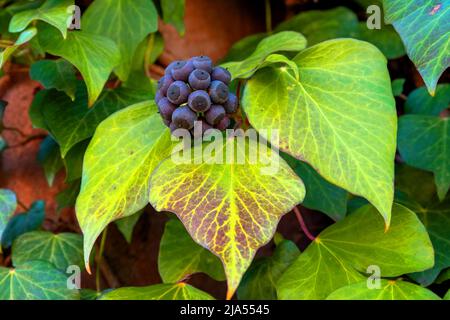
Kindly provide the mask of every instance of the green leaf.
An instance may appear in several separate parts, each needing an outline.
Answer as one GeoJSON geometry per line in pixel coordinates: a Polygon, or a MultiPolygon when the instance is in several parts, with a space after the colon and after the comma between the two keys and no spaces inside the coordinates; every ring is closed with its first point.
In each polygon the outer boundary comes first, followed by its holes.
{"type": "Polygon", "coordinates": [[[374,46],[362,41],[347,39],[325,41],[301,52],[294,60],[299,67],[300,81],[298,81],[282,68],[268,68],[258,71],[245,88],[242,104],[252,126],[259,131],[263,129],[267,132],[278,130],[279,141],[271,141],[272,144],[294,156],[311,164],[326,180],[355,194],[363,196],[376,206],[389,226],[389,222],[394,190],[393,183],[397,121],[395,104],[385,58],[374,46]]]}
{"type": "Polygon", "coordinates": [[[132,236],[134,228],[142,214],[144,214],[142,210],[130,216],[120,219],[115,222],[119,230],[122,234],[128,243],[130,244],[132,240],[132,236]]]}
{"type": "Polygon", "coordinates": [[[43,5],[38,8],[22,11],[13,16],[9,26],[9,32],[22,32],[32,21],[39,20],[46,22],[59,30],[64,38],[67,38],[68,21],[72,15],[72,12],[68,8],[74,4],[74,0],[47,0],[43,5]]]}
{"type": "Polygon", "coordinates": [[[37,158],[41,165],[43,166],[48,185],[52,187],[55,176],[58,172],[62,169],[63,165],[59,148],[59,146],[55,140],[50,136],[48,136],[41,142],[37,157],[37,158]]]}
{"type": "Polygon", "coordinates": [[[29,261],[13,269],[0,267],[0,300],[75,300],[79,299],[79,294],[77,290],[67,289],[67,278],[65,274],[57,269],[49,263],[44,261],[29,261]]]}
{"type": "Polygon", "coordinates": [[[46,26],[39,27],[39,36],[38,34],[39,43],[43,50],[53,55],[60,56],[67,60],[79,70],[83,77],[86,83],[89,97],[88,103],[91,107],[99,96],[102,91],[104,86],[108,79],[111,72],[120,62],[120,51],[116,44],[108,38],[83,31],[73,31],[68,33],[66,39],[63,39],[54,28],[46,26]]]}
{"type": "Polygon", "coordinates": [[[88,8],[84,14],[82,20],[82,29],[89,33],[110,38],[116,43],[119,48],[121,57],[120,64],[116,67],[115,71],[119,78],[124,81],[128,78],[133,62],[134,53],[142,40],[150,33],[157,31],[158,24],[158,17],[156,9],[152,1],[144,0],[136,0],[132,1],[124,0],[95,0],[88,8]]]}
{"type": "Polygon", "coordinates": [[[445,109],[449,108],[450,102],[450,84],[440,84],[436,86],[436,91],[434,97],[430,96],[427,91],[426,87],[421,87],[416,89],[410,93],[407,100],[405,104],[405,113],[410,114],[432,115],[437,116],[445,109]]]}
{"type": "Polygon", "coordinates": [[[446,281],[450,280],[450,268],[449,268],[440,273],[435,282],[438,284],[440,284],[446,281]]]}
{"type": "Polygon", "coordinates": [[[392,87],[393,95],[396,97],[400,96],[403,93],[405,81],[407,81],[403,78],[399,78],[392,81],[392,87]]]}
{"type": "Polygon", "coordinates": [[[450,289],[449,289],[443,299],[444,300],[450,300],[450,289]]]}
{"type": "Polygon", "coordinates": [[[120,288],[107,293],[101,296],[99,300],[214,300],[214,298],[207,293],[185,283],[179,283],[175,284],[158,284],[146,287],[136,287],[120,288]]]}
{"type": "Polygon", "coordinates": [[[185,0],[161,0],[161,6],[163,18],[164,22],[171,24],[176,28],[180,35],[184,35],[185,31],[184,19],[185,9],[185,0]]]}
{"type": "Polygon", "coordinates": [[[406,1],[402,0],[383,0],[384,9],[386,22],[393,25],[396,30],[400,35],[405,45],[409,57],[414,62],[426,84],[431,95],[434,95],[435,89],[440,76],[447,69],[450,64],[450,38],[448,34],[448,24],[450,20],[450,7],[448,3],[430,0],[406,1]],[[417,28],[418,22],[423,27],[417,28]]]}
{"type": "Polygon", "coordinates": [[[72,65],[62,58],[57,60],[43,60],[33,63],[30,70],[30,76],[33,80],[38,81],[47,89],[55,89],[64,92],[73,100],[75,99],[76,86],[77,80],[75,75],[75,71],[72,65]]]}
{"type": "Polygon", "coordinates": [[[338,7],[330,10],[314,10],[303,12],[288,20],[280,24],[275,30],[276,32],[289,30],[298,32],[302,34],[307,38],[309,47],[323,41],[338,38],[352,37],[358,33],[358,19],[355,13],[349,9],[344,7],[338,7]]]}
{"type": "MultiPolygon", "coordinates": [[[[6,189],[0,189],[0,240],[2,239],[2,235],[7,225],[10,218],[14,213],[16,209],[17,205],[17,201],[15,193],[10,190],[6,189]]],[[[1,245],[0,247],[0,253],[1,251],[1,245]]]]}
{"type": "Polygon", "coordinates": [[[292,51],[296,52],[306,48],[306,40],[300,33],[288,31],[284,31],[270,36],[262,40],[257,46],[254,52],[249,57],[244,60],[235,62],[227,62],[221,66],[225,68],[231,73],[233,78],[250,78],[256,70],[264,63],[267,57],[276,52],[285,51],[292,51]]]}
{"type": "Polygon", "coordinates": [[[77,200],[76,207],[77,218],[84,235],[84,252],[86,265],[88,264],[90,252],[95,241],[104,228],[112,221],[132,215],[144,207],[148,202],[149,187],[148,183],[150,175],[162,160],[170,155],[172,144],[169,131],[161,120],[154,102],[143,102],[129,107],[116,113],[105,120],[98,126],[95,134],[85,154],[81,190],[77,200]]]}
{"type": "Polygon", "coordinates": [[[441,300],[438,296],[431,291],[414,284],[399,280],[386,280],[382,279],[380,282],[380,289],[368,289],[366,281],[361,282],[340,288],[327,297],[327,300],[441,300]]]}
{"type": "Polygon", "coordinates": [[[245,59],[251,55],[256,49],[258,45],[267,35],[266,33],[257,33],[259,34],[254,34],[246,37],[240,40],[234,44],[230,49],[225,57],[220,62],[223,63],[233,61],[240,61],[245,59]]]}
{"type": "Polygon", "coordinates": [[[174,283],[184,279],[187,276],[197,273],[202,272],[219,281],[225,280],[223,269],[219,259],[208,251],[194,242],[181,222],[177,219],[171,219],[166,224],[163,236],[160,243],[160,247],[158,259],[158,267],[159,273],[164,283],[174,283]]]}
{"type": "Polygon", "coordinates": [[[84,85],[79,85],[77,91],[74,103],[66,95],[54,90],[48,90],[38,96],[38,100],[34,101],[30,111],[30,115],[34,124],[39,125],[50,131],[60,146],[62,156],[65,158],[70,149],[80,142],[92,137],[98,125],[109,116],[115,112],[135,103],[144,101],[152,98],[152,95],[146,92],[129,88],[106,89],[92,108],[88,108],[87,103],[86,91],[84,85]]]}
{"type": "Polygon", "coordinates": [[[21,235],[28,232],[38,229],[41,225],[45,217],[45,201],[36,201],[30,207],[29,211],[22,213],[16,215],[10,219],[3,233],[1,241],[3,247],[10,247],[15,239],[21,235]]]}
{"type": "Polygon", "coordinates": [[[441,118],[433,116],[417,115],[405,115],[400,118],[399,123],[398,144],[399,152],[406,163],[414,167],[433,172],[439,197],[442,201],[450,188],[450,129],[449,118],[441,118]]]}
{"type": "Polygon", "coordinates": [[[358,36],[354,37],[368,42],[369,42],[378,47],[383,54],[389,59],[396,59],[401,57],[405,55],[406,53],[404,46],[399,36],[395,30],[392,26],[383,24],[380,29],[369,29],[366,22],[362,22],[358,24],[359,30],[358,36]]]}
{"type": "Polygon", "coordinates": [[[242,277],[252,260],[258,248],[264,245],[272,238],[279,220],[283,215],[304,199],[305,191],[303,183],[283,160],[274,152],[259,152],[258,143],[253,140],[243,140],[248,143],[237,143],[238,139],[229,137],[222,145],[216,143],[206,145],[205,153],[213,146],[215,155],[203,154],[201,145],[192,148],[193,157],[191,163],[181,163],[171,158],[162,162],[150,179],[150,202],[156,210],[175,212],[193,239],[199,244],[214,253],[222,260],[227,278],[228,284],[227,298],[231,298],[237,288],[242,277]],[[223,158],[228,150],[238,149],[235,154],[239,160],[223,158]],[[270,172],[269,164],[277,164],[277,173],[270,172]],[[245,145],[249,146],[244,150],[245,145]]]}
{"type": "Polygon", "coordinates": [[[73,233],[65,233],[55,234],[45,231],[33,231],[22,235],[14,241],[12,248],[12,260],[15,266],[20,266],[31,260],[42,260],[51,263],[58,269],[66,273],[67,268],[72,265],[83,266],[83,256],[82,245],[83,243],[81,235],[73,233]]]}
{"type": "Polygon", "coordinates": [[[26,30],[21,33],[16,41],[12,46],[8,47],[0,53],[0,69],[3,68],[3,67],[6,62],[10,57],[18,48],[26,43],[32,39],[37,33],[37,29],[33,27],[26,30]]]}
{"type": "Polygon", "coordinates": [[[73,181],[69,184],[68,188],[64,189],[64,190],[57,194],[56,199],[58,205],[57,210],[59,211],[64,208],[69,207],[74,207],[76,202],[77,197],[80,191],[81,179],[73,181]]]}
{"type": "Polygon", "coordinates": [[[342,220],[324,230],[286,271],[277,284],[277,291],[280,299],[323,299],[339,288],[365,279],[362,273],[366,272],[367,268],[374,265],[380,267],[381,277],[395,277],[406,273],[425,270],[433,266],[434,262],[434,257],[432,245],[425,228],[414,213],[401,205],[394,204],[391,225],[388,231],[384,231],[383,222],[376,213],[376,209],[369,205],[362,207],[342,220]]]}
{"type": "Polygon", "coordinates": [[[288,240],[282,240],[277,246],[272,256],[255,260],[245,274],[239,287],[237,293],[240,300],[277,300],[276,288],[276,284],[278,280],[288,267],[293,263],[300,253],[295,243],[288,240]]]}
{"type": "Polygon", "coordinates": [[[450,266],[450,257],[447,252],[450,252],[450,197],[440,203],[436,201],[427,205],[422,205],[413,200],[407,198],[403,198],[396,200],[406,206],[415,212],[425,226],[427,230],[433,245],[435,254],[435,264],[429,269],[422,272],[414,273],[410,275],[413,279],[425,286],[432,284],[442,270],[450,266]]]}
{"type": "Polygon", "coordinates": [[[345,217],[347,210],[347,201],[348,195],[346,191],[326,181],[312,168],[307,164],[296,159],[282,152],[282,156],[290,166],[303,181],[307,192],[304,200],[302,204],[304,206],[311,209],[320,211],[326,214],[331,218],[336,221],[343,219],[345,217]]]}
{"type": "Polygon", "coordinates": [[[70,149],[63,160],[66,171],[66,177],[65,182],[68,183],[80,179],[82,176],[83,161],[85,153],[90,142],[90,139],[88,139],[78,143],[70,149]]]}

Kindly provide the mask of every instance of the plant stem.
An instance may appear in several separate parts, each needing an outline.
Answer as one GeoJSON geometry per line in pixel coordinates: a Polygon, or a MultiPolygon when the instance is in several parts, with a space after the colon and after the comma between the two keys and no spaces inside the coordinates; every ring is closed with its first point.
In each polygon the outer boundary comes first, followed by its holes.
{"type": "Polygon", "coordinates": [[[101,291],[100,282],[100,277],[101,271],[100,273],[101,268],[101,266],[100,268],[102,262],[104,249],[106,241],[107,232],[107,228],[106,227],[102,234],[100,246],[98,253],[96,271],[96,288],[97,292],[100,292],[101,291]]]}
{"type": "Polygon", "coordinates": [[[272,18],[271,5],[270,0],[265,0],[265,11],[266,29],[267,33],[271,34],[272,32],[272,18]]]}
{"type": "Polygon", "coordinates": [[[307,227],[299,209],[297,208],[299,207],[294,207],[293,211],[295,212],[296,216],[302,230],[307,237],[312,241],[316,240],[315,239],[315,238],[310,232],[307,227]]]}
{"type": "Polygon", "coordinates": [[[148,78],[151,78],[150,71],[150,57],[153,50],[155,38],[155,33],[152,33],[149,37],[145,53],[144,62],[144,64],[145,72],[148,78]]]}

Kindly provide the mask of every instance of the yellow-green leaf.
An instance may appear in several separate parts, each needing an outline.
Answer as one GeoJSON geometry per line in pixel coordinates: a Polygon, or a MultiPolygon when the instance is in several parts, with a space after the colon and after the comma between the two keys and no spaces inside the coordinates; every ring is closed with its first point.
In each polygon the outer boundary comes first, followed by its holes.
{"type": "Polygon", "coordinates": [[[396,148],[397,120],[395,106],[389,74],[386,65],[386,59],[380,51],[371,44],[357,40],[345,39],[338,39],[324,42],[302,51],[294,60],[298,65],[300,77],[299,82],[284,68],[266,68],[259,71],[249,80],[244,92],[243,105],[252,126],[259,130],[279,130],[279,141],[270,141],[275,145],[299,159],[308,162],[328,181],[353,193],[364,197],[374,204],[389,225],[393,197],[394,163],[396,148]]]}
{"type": "Polygon", "coordinates": [[[100,124],[86,152],[83,165],[83,172],[81,190],[77,200],[76,207],[77,218],[84,235],[84,252],[86,265],[88,264],[90,252],[95,241],[104,228],[112,221],[134,214],[148,203],[149,188],[148,184],[149,178],[156,166],[166,157],[170,154],[172,148],[169,129],[162,122],[154,102],[144,102],[132,106],[115,113],[100,124]]]}
{"type": "Polygon", "coordinates": [[[1,52],[0,53],[0,70],[4,65],[5,63],[16,50],[22,45],[26,43],[32,39],[37,33],[37,29],[33,27],[31,27],[21,33],[16,41],[13,45],[6,48],[1,52]]]}
{"type": "Polygon", "coordinates": [[[242,144],[237,144],[235,138],[230,138],[211,156],[223,160],[227,149],[236,148],[235,156],[243,161],[224,161],[220,164],[210,162],[210,158],[201,159],[202,153],[197,151],[198,146],[192,150],[194,157],[190,163],[179,164],[171,158],[163,161],[150,179],[150,203],[159,211],[169,211],[177,214],[194,240],[217,255],[223,262],[228,284],[228,299],[233,295],[244,273],[250,264],[258,248],[265,244],[272,238],[279,220],[283,215],[304,199],[305,191],[303,183],[283,160],[274,152],[258,152],[258,145],[253,141],[247,140],[248,149],[244,150],[242,144]],[[262,171],[270,163],[278,163],[278,170],[274,175],[262,171]],[[250,160],[255,156],[259,156],[257,161],[250,160]]]}

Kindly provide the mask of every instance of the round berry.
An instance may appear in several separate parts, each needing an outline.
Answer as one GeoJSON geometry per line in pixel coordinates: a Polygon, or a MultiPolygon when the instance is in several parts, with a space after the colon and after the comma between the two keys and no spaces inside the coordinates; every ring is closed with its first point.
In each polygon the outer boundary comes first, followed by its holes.
{"type": "Polygon", "coordinates": [[[222,104],[226,102],[228,98],[229,90],[228,86],[223,83],[223,82],[216,80],[212,81],[209,90],[209,94],[211,98],[212,101],[217,104],[222,104]]]}
{"type": "Polygon", "coordinates": [[[219,130],[223,131],[224,130],[225,130],[229,127],[230,123],[230,119],[226,116],[224,116],[216,125],[215,127],[219,130]]]}
{"type": "Polygon", "coordinates": [[[162,91],[158,90],[155,95],[155,101],[158,105],[158,103],[162,98],[164,98],[164,95],[160,92],[162,91]]]}
{"type": "Polygon", "coordinates": [[[210,107],[211,105],[211,101],[210,97],[206,91],[201,90],[197,90],[190,94],[188,100],[188,105],[193,111],[198,112],[203,112],[207,111],[210,107]]]}
{"type": "Polygon", "coordinates": [[[193,63],[190,61],[179,61],[172,67],[171,72],[172,78],[176,80],[187,82],[188,78],[190,74],[194,69],[193,63]]]}
{"type": "Polygon", "coordinates": [[[158,103],[158,110],[162,117],[166,120],[170,120],[172,117],[173,112],[174,112],[177,107],[177,106],[173,104],[166,98],[162,98],[158,103]]]}
{"type": "Polygon", "coordinates": [[[169,124],[169,127],[172,134],[177,128],[178,130],[178,127],[177,127],[173,122],[169,124]]]}
{"type": "Polygon", "coordinates": [[[237,97],[233,93],[229,93],[228,95],[228,99],[227,100],[223,105],[226,111],[226,113],[231,114],[236,112],[238,107],[238,101],[237,97]]]}
{"type": "Polygon", "coordinates": [[[217,80],[221,81],[224,83],[228,85],[230,82],[232,77],[229,71],[221,67],[216,67],[212,70],[211,77],[212,81],[217,80]]]}
{"type": "Polygon", "coordinates": [[[174,67],[175,66],[182,62],[183,61],[174,61],[168,65],[165,70],[165,75],[169,75],[171,78],[172,74],[171,72],[174,67]]]}
{"type": "Polygon", "coordinates": [[[170,127],[171,124],[171,120],[168,120],[163,118],[163,120],[164,124],[168,127],[170,127]]]}
{"type": "Polygon", "coordinates": [[[215,125],[217,124],[225,117],[226,113],[224,108],[220,105],[212,105],[209,110],[205,113],[205,118],[207,122],[211,125],[215,125]]]}
{"type": "Polygon", "coordinates": [[[172,115],[172,124],[178,128],[183,128],[189,130],[193,128],[194,124],[194,123],[197,119],[197,114],[190,109],[189,107],[185,106],[181,106],[174,111],[172,115]]]}
{"type": "Polygon", "coordinates": [[[204,70],[200,69],[195,69],[189,76],[188,80],[190,85],[192,89],[199,90],[206,90],[209,86],[211,82],[211,78],[209,73],[204,70]]]}
{"type": "Polygon", "coordinates": [[[164,75],[158,82],[158,89],[161,93],[164,97],[165,96],[169,87],[174,81],[172,77],[167,75],[164,75]]]}
{"type": "Polygon", "coordinates": [[[189,96],[191,92],[189,86],[185,83],[181,81],[174,81],[170,86],[167,91],[167,99],[171,102],[176,105],[180,105],[186,102],[187,102],[189,96]]]}
{"type": "Polygon", "coordinates": [[[205,70],[206,72],[211,73],[213,66],[212,60],[209,57],[205,56],[202,55],[202,56],[195,57],[191,59],[191,60],[193,64],[194,68],[199,69],[205,70]]]}

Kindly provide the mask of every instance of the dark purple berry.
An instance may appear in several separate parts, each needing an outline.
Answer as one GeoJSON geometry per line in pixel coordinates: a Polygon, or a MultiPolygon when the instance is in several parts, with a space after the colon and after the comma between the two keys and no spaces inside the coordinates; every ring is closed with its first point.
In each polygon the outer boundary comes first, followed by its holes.
{"type": "Polygon", "coordinates": [[[173,104],[166,98],[162,98],[158,103],[158,110],[161,115],[164,118],[162,119],[170,120],[172,117],[173,112],[174,112],[177,107],[177,106],[173,104]]]}
{"type": "Polygon", "coordinates": [[[198,112],[203,112],[207,111],[210,107],[211,105],[211,101],[210,97],[206,91],[201,90],[197,90],[190,94],[188,100],[188,105],[193,111],[198,112]]]}
{"type": "Polygon", "coordinates": [[[171,71],[174,67],[175,66],[181,62],[183,61],[174,61],[168,65],[165,70],[165,75],[169,75],[171,77],[172,75],[171,71]]]}
{"type": "Polygon", "coordinates": [[[171,123],[171,120],[163,119],[164,124],[168,127],[170,127],[171,123]]]}
{"type": "Polygon", "coordinates": [[[229,93],[228,95],[228,99],[227,100],[223,105],[226,111],[226,113],[231,114],[236,112],[238,107],[238,101],[237,97],[233,93],[229,93]]]}
{"type": "Polygon", "coordinates": [[[232,77],[229,71],[221,67],[215,67],[212,71],[211,76],[211,80],[218,80],[228,85],[230,82],[232,77]]]}
{"type": "Polygon", "coordinates": [[[172,123],[178,128],[183,128],[189,130],[193,128],[194,124],[194,123],[197,119],[197,114],[190,109],[189,107],[185,106],[181,106],[174,111],[172,115],[172,123]]]}
{"type": "Polygon", "coordinates": [[[229,90],[228,86],[223,83],[223,82],[216,80],[217,81],[212,81],[209,90],[209,94],[211,98],[212,101],[217,104],[222,104],[226,102],[228,98],[229,90]]]}
{"type": "Polygon", "coordinates": [[[220,105],[212,105],[209,110],[205,113],[205,118],[207,122],[211,125],[215,125],[217,124],[225,117],[226,113],[224,108],[220,105]]]}
{"type": "Polygon", "coordinates": [[[212,61],[209,57],[205,56],[199,56],[191,59],[192,62],[195,69],[200,69],[204,70],[209,73],[211,73],[213,65],[212,61]]]}
{"type": "Polygon", "coordinates": [[[190,61],[178,61],[172,68],[171,70],[172,78],[176,80],[187,82],[189,76],[194,69],[193,63],[190,61]]]}
{"type": "Polygon", "coordinates": [[[180,105],[186,102],[187,102],[189,96],[191,92],[190,88],[189,87],[185,82],[179,81],[175,81],[175,82],[171,84],[167,91],[167,99],[171,102],[176,105],[180,105]]]}
{"type": "Polygon", "coordinates": [[[229,127],[230,123],[230,119],[226,116],[224,116],[216,125],[215,127],[219,130],[223,131],[224,130],[225,130],[229,127]]]}
{"type": "Polygon", "coordinates": [[[192,89],[199,90],[206,90],[209,86],[211,82],[211,78],[209,73],[204,70],[200,69],[195,69],[189,76],[189,83],[192,89]]]}
{"type": "Polygon", "coordinates": [[[167,75],[164,75],[158,82],[158,89],[161,93],[164,97],[165,96],[169,87],[174,81],[171,76],[167,75]]]}
{"type": "Polygon", "coordinates": [[[173,122],[169,124],[169,127],[172,134],[177,128],[178,130],[178,127],[177,127],[173,122]]]}
{"type": "Polygon", "coordinates": [[[160,92],[162,91],[158,90],[155,95],[155,101],[158,105],[158,103],[162,98],[164,98],[164,95],[160,92]]]}

